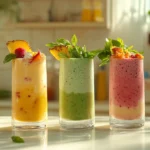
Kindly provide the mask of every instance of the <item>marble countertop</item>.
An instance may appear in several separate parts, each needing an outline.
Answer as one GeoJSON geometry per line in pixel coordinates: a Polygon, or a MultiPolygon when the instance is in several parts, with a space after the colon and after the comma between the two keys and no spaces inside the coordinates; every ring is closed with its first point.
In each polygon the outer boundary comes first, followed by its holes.
{"type": "Polygon", "coordinates": [[[61,129],[59,125],[59,121],[58,117],[49,116],[48,128],[44,130],[28,130],[24,131],[16,130],[12,130],[11,125],[11,117],[7,116],[7,117],[2,116],[4,117],[0,117],[0,149],[3,150],[27,150],[25,149],[32,150],[73,150],[115,150],[149,150],[150,148],[150,118],[146,118],[146,120],[145,127],[141,129],[127,130],[110,130],[109,128],[108,117],[96,117],[96,121],[95,128],[91,130],[81,130],[65,131],[61,129]],[[12,142],[11,137],[13,135],[21,136],[25,141],[25,143],[20,144],[12,142]]]}

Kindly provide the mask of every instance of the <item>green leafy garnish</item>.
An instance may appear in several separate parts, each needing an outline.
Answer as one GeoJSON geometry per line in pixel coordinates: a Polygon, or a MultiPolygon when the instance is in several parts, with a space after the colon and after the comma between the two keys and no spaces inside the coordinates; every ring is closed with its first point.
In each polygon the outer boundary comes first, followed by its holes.
{"type": "Polygon", "coordinates": [[[68,58],[68,56],[64,53],[60,52],[59,55],[59,57],[64,58],[68,58]]]}
{"type": "Polygon", "coordinates": [[[69,41],[61,38],[62,39],[57,39],[57,42],[55,43],[49,43],[45,45],[50,48],[51,49],[52,49],[57,46],[66,46],[71,44],[69,41]]]}
{"type": "Polygon", "coordinates": [[[78,41],[76,35],[73,35],[71,41],[72,45],[75,46],[76,46],[78,41]]]}
{"type": "Polygon", "coordinates": [[[48,46],[46,47],[52,48],[58,45],[54,43],[49,43],[45,45],[48,46]]]}
{"type": "Polygon", "coordinates": [[[16,55],[11,53],[7,55],[6,55],[4,59],[3,63],[6,63],[16,58],[16,55]]]}
{"type": "Polygon", "coordinates": [[[91,59],[95,57],[95,56],[99,54],[100,50],[87,51],[86,46],[82,46],[82,47],[77,45],[78,41],[77,37],[75,36],[77,35],[73,35],[71,39],[71,42],[65,39],[56,39],[58,40],[54,43],[49,43],[45,45],[51,49],[55,49],[55,47],[58,47],[63,46],[67,47],[67,48],[69,55],[68,55],[65,53],[60,51],[58,55],[61,58],[91,58],[91,59]]]}
{"type": "Polygon", "coordinates": [[[100,50],[100,51],[98,55],[98,56],[101,61],[100,66],[102,66],[108,63],[109,63],[110,59],[110,58],[113,54],[113,53],[112,49],[116,47],[119,48],[121,48],[123,51],[125,53],[130,52],[128,53],[139,54],[143,54],[143,52],[138,52],[137,50],[133,49],[133,46],[129,46],[129,47],[125,45],[122,39],[121,38],[117,38],[117,40],[112,39],[108,39],[106,38],[104,49],[100,50]]]}
{"type": "Polygon", "coordinates": [[[12,136],[11,138],[14,143],[24,143],[24,139],[18,136],[12,136]]]}

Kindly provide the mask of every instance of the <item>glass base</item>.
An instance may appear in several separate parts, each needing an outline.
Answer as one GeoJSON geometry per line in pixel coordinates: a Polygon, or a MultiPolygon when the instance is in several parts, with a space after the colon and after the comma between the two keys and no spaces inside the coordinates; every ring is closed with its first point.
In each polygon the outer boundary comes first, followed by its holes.
{"type": "Polygon", "coordinates": [[[123,120],[112,117],[111,116],[109,121],[110,123],[110,129],[126,129],[141,128],[143,126],[144,126],[145,119],[143,118],[132,120],[123,120]]]}
{"type": "Polygon", "coordinates": [[[61,128],[66,130],[79,129],[90,129],[94,127],[94,123],[95,123],[94,119],[83,120],[77,121],[76,120],[74,121],[60,118],[60,126],[63,127],[61,128]]]}
{"type": "Polygon", "coordinates": [[[13,128],[24,129],[42,129],[46,128],[46,121],[36,122],[24,122],[16,120],[13,119],[12,122],[12,126],[13,128]]]}

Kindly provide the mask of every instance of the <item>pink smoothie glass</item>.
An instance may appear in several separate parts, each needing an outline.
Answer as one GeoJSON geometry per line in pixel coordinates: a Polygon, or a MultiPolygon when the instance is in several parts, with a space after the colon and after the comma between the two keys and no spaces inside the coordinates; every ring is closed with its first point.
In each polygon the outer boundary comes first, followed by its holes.
{"type": "Polygon", "coordinates": [[[123,59],[111,57],[110,62],[109,83],[109,104],[110,124],[111,128],[115,127],[116,128],[134,128],[141,127],[144,125],[145,115],[145,107],[144,86],[144,82],[143,63],[143,59],[135,58],[123,58],[123,59]]]}

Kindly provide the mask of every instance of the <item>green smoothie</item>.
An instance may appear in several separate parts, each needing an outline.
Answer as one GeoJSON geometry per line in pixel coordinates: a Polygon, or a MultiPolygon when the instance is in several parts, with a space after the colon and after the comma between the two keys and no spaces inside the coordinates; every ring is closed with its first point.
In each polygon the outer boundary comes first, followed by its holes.
{"type": "Polygon", "coordinates": [[[94,117],[94,110],[93,112],[94,104],[94,98],[93,93],[88,92],[86,93],[73,93],[73,92],[68,94],[65,92],[61,91],[61,93],[60,98],[61,96],[60,105],[60,114],[62,118],[72,120],[81,120],[90,119],[94,117]]]}
{"type": "Polygon", "coordinates": [[[61,59],[60,62],[59,87],[59,103],[60,115],[61,119],[72,120],[76,121],[79,120],[86,120],[94,118],[95,111],[94,104],[94,72],[93,61],[92,59],[82,58],[68,58],[64,59],[61,59]]]}

